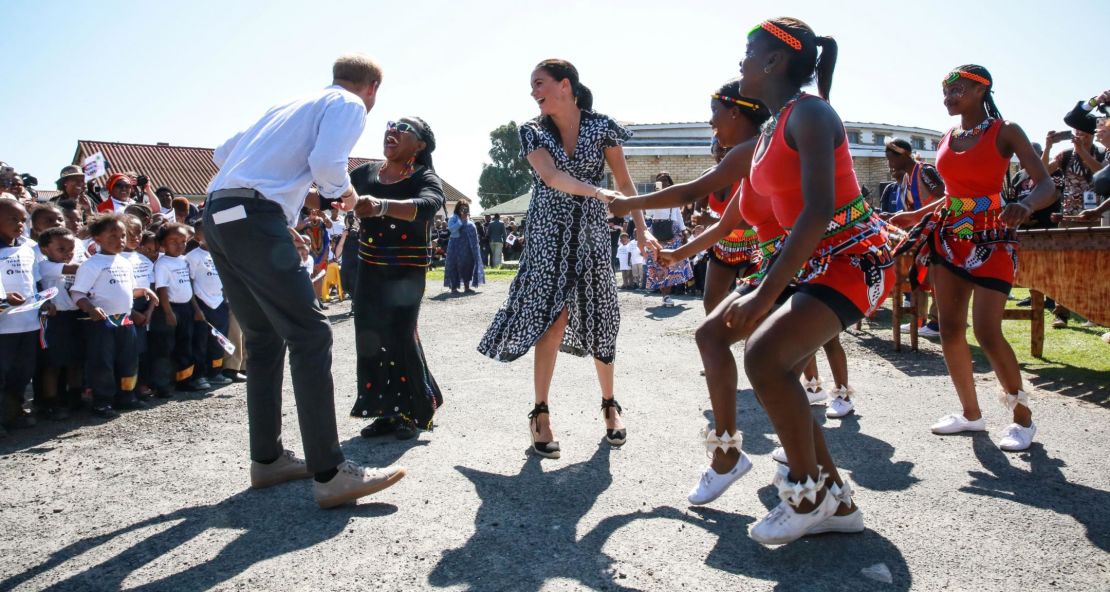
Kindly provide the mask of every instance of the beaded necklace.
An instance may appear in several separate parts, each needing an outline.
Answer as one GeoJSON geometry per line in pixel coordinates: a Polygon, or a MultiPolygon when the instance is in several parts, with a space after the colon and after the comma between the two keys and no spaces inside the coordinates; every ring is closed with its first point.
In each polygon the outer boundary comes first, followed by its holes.
{"type": "Polygon", "coordinates": [[[803,93],[799,91],[786,101],[782,107],[769,119],[762,125],[762,133],[770,139],[773,135],[779,120],[784,111],[801,97],[803,93]]]}
{"type": "Polygon", "coordinates": [[[952,134],[954,139],[960,139],[979,135],[985,132],[993,122],[996,119],[992,117],[987,117],[983,122],[967,130],[962,129],[962,127],[957,127],[952,134]]]}

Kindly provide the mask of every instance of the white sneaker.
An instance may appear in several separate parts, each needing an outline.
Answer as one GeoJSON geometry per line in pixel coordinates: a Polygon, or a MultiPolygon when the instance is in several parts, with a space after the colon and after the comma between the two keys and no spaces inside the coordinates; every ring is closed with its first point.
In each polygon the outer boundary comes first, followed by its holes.
{"type": "Polygon", "coordinates": [[[826,413],[826,418],[842,418],[854,412],[854,404],[847,398],[854,394],[854,390],[849,386],[836,388],[832,393],[835,397],[829,403],[826,413]]]}
{"type": "Polygon", "coordinates": [[[905,323],[900,326],[900,331],[903,333],[909,333],[912,327],[912,323],[905,323]]]}
{"type": "Polygon", "coordinates": [[[928,323],[918,328],[918,335],[921,337],[940,337],[940,330],[932,328],[928,323]]]}
{"type": "Polygon", "coordinates": [[[345,460],[338,468],[337,474],[327,483],[314,482],[314,496],[320,508],[333,508],[385,489],[395,484],[406,475],[406,468],[398,466],[381,469],[363,467],[345,460]]]}
{"type": "Polygon", "coordinates": [[[733,469],[724,474],[717,473],[711,466],[705,468],[698,483],[688,494],[688,500],[690,504],[695,505],[707,504],[717,499],[735,482],[745,475],[752,467],[751,459],[745,453],[741,452],[740,457],[733,469]]]}
{"type": "MultiPolygon", "coordinates": [[[[852,513],[844,515],[836,515],[835,513],[824,521],[816,525],[807,532],[807,534],[838,533],[856,533],[861,532],[865,529],[862,511],[858,507],[852,513]]],[[[850,508],[852,504],[852,489],[849,482],[845,477],[843,486],[834,485],[830,486],[828,495],[836,499],[838,506],[845,506],[850,508]]]]}
{"type": "Polygon", "coordinates": [[[257,489],[265,488],[289,481],[312,477],[312,473],[308,471],[305,461],[299,458],[290,450],[284,450],[281,456],[271,463],[267,464],[252,461],[250,471],[251,487],[257,489]]]}
{"type": "Polygon", "coordinates": [[[788,465],[788,460],[787,456],[783,447],[779,446],[772,451],[771,456],[773,460],[784,465],[788,465]]]}
{"type": "Polygon", "coordinates": [[[971,431],[986,431],[985,419],[981,418],[974,421],[970,421],[960,414],[950,414],[941,418],[931,427],[931,431],[935,434],[942,435],[947,435],[971,431]]]}
{"type": "Polygon", "coordinates": [[[775,483],[779,490],[780,504],[773,509],[762,519],[750,529],[749,536],[755,541],[765,545],[779,545],[791,542],[805,535],[835,513],[838,503],[832,494],[827,491],[825,497],[811,512],[804,514],[796,512],[794,508],[804,500],[814,501],[818,492],[824,487],[824,482],[827,477],[821,470],[817,482],[808,476],[805,483],[792,483],[785,475],[785,466],[776,474],[775,483]]]}
{"type": "Polygon", "coordinates": [[[673,299],[669,296],[664,296],[662,302],[662,306],[666,308],[669,308],[674,306],[674,304],[673,299]]]}
{"type": "Polygon", "coordinates": [[[1022,451],[1029,448],[1036,433],[1036,424],[1032,422],[1028,428],[1022,426],[1016,423],[1012,423],[1003,430],[1003,435],[998,444],[999,448],[1005,451],[1022,451]]]}
{"type": "Polygon", "coordinates": [[[822,387],[822,382],[818,377],[811,380],[803,380],[803,386],[805,387],[808,399],[810,405],[815,405],[823,403],[827,400],[828,396],[826,391],[822,387]]]}

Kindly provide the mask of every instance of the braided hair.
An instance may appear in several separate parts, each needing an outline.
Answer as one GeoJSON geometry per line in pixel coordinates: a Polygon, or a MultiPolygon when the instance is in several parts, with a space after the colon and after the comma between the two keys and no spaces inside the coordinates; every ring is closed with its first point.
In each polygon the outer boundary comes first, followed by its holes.
{"type": "Polygon", "coordinates": [[[812,28],[801,20],[790,17],[778,17],[765,21],[791,34],[802,46],[796,49],[780,38],[764,29],[762,23],[749,32],[749,38],[755,37],[771,43],[773,47],[790,49],[786,75],[789,81],[799,89],[816,81],[819,95],[828,102],[838,51],[838,47],[834,38],[816,35],[812,28]]]}
{"type": "MultiPolygon", "coordinates": [[[[994,100],[993,93],[993,78],[990,73],[985,67],[974,64],[967,64],[958,67],[952,71],[945,80],[945,84],[950,84],[961,77],[961,73],[964,73],[987,80],[983,104],[985,112],[988,117],[1001,120],[1002,116],[994,100]]],[[[980,81],[969,78],[967,79],[980,84],[984,84],[980,81]]]]}
{"type": "Polygon", "coordinates": [[[407,116],[400,119],[417,128],[420,140],[425,143],[425,148],[418,153],[415,157],[415,162],[434,172],[433,163],[431,153],[435,150],[436,144],[435,136],[429,125],[423,119],[413,116],[407,116]]]}
{"type": "Polygon", "coordinates": [[[734,78],[725,83],[712,95],[714,100],[726,107],[737,107],[743,115],[757,127],[770,118],[770,112],[760,100],[743,96],[740,92],[740,78],[734,78]]]}
{"type": "MultiPolygon", "coordinates": [[[[593,104],[593,95],[589,88],[580,82],[578,71],[574,65],[568,61],[560,59],[546,59],[537,64],[536,69],[542,69],[554,79],[559,82],[569,79],[570,86],[577,106],[581,111],[592,112],[593,104]]],[[[558,130],[550,116],[543,116],[540,124],[553,135],[560,144],[562,140],[558,130]]]]}

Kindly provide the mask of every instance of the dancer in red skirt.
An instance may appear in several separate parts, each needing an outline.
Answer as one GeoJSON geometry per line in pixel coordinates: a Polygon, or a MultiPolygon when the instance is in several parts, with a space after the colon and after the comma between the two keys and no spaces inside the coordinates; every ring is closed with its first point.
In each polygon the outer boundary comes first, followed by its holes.
{"type": "Polygon", "coordinates": [[[943,137],[937,153],[937,168],[945,182],[947,195],[941,204],[895,215],[890,221],[903,227],[918,223],[898,251],[922,254],[928,258],[938,311],[942,351],[962,406],[961,413],[944,416],[931,429],[936,434],[950,434],[987,429],[976,396],[966,330],[969,302],[974,293],[973,330],[1002,387],[1000,402],[1012,412],[1013,422],[1004,431],[998,445],[1009,452],[1027,449],[1036,432],[1015,354],[1001,332],[1003,310],[1017,270],[1018,248],[1015,229],[1036,211],[1051,204],[1056,189],[1022,129],[1017,124],[1003,120],[992,97],[993,78],[984,67],[965,64],[950,73],[943,83],[944,103],[950,115],[959,115],[962,123],[943,137]],[[1036,186],[1024,200],[1004,206],[1001,197],[1003,183],[1011,158],[1016,155],[1036,186]]]}
{"type": "Polygon", "coordinates": [[[782,502],[749,531],[753,539],[764,544],[784,544],[805,535],[822,532],[862,532],[863,515],[853,503],[850,487],[837,471],[797,376],[816,349],[874,310],[894,285],[893,261],[882,222],[861,197],[843,123],[827,101],[836,58],[837,44],[830,38],[817,36],[809,26],[793,18],[779,18],[761,23],[749,33],[746,55],[741,65],[741,93],[761,100],[776,115],[766,124],[751,167],[751,184],[758,193],[770,198],[773,214],[788,236],[756,289],[730,302],[724,322],[738,335],[748,334],[744,363],[745,371],[770,418],[789,460],[773,481],[782,502]],[[793,281],[797,286],[787,302],[776,309],[775,302],[793,281]],[[820,98],[800,92],[815,76],[820,98]]]}

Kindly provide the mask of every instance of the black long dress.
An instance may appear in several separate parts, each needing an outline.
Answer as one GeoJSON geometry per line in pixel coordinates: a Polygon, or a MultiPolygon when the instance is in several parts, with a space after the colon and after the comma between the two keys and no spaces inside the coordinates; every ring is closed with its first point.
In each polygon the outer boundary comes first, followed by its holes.
{"type": "Polygon", "coordinates": [[[442,403],[442,394],[428,367],[417,330],[419,311],[425,288],[425,276],[431,260],[429,231],[435,216],[445,204],[440,180],[434,172],[425,168],[394,184],[382,184],[377,176],[382,163],[369,163],[352,170],[351,181],[358,193],[386,199],[413,200],[417,207],[417,218],[410,222],[389,217],[360,219],[359,268],[353,305],[356,340],[358,396],[351,411],[352,417],[375,418],[395,418],[414,428],[431,430],[434,413],[442,403]]]}

